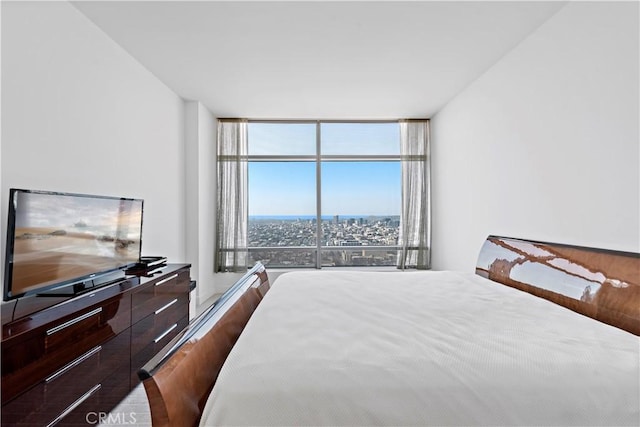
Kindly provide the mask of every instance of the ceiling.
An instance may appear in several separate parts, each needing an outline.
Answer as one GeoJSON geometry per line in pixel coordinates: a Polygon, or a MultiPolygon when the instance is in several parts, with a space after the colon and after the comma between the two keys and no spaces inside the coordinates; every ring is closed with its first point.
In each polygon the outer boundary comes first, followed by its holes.
{"type": "Polygon", "coordinates": [[[140,2],[84,1],[73,5],[183,99],[201,101],[216,117],[243,117],[255,119],[383,119],[430,117],[563,6],[566,2],[410,1],[406,2],[348,1],[301,1],[297,2],[145,1],[140,2]]]}

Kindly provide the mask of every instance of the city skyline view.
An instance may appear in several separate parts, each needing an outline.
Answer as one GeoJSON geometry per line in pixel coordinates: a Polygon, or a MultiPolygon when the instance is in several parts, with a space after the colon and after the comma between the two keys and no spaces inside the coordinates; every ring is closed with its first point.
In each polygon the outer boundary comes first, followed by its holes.
{"type": "MultiPolygon", "coordinates": [[[[249,219],[254,221],[269,220],[291,221],[300,220],[313,220],[317,218],[316,215],[249,215],[249,219]]],[[[351,215],[347,214],[343,215],[321,215],[321,221],[333,221],[337,216],[342,220],[355,219],[359,219],[361,218],[366,219],[375,218],[373,219],[387,218],[396,219],[400,217],[400,215],[365,215],[357,214],[351,215]]]]}
{"type": "Polygon", "coordinates": [[[248,244],[252,261],[260,261],[269,266],[390,266],[396,264],[400,224],[401,194],[401,177],[399,127],[398,122],[340,123],[249,123],[248,206],[248,244]]]}
{"type": "Polygon", "coordinates": [[[375,217],[343,217],[336,215],[330,218],[323,218],[319,225],[316,217],[306,218],[268,218],[250,219],[248,226],[248,245],[251,262],[255,263],[259,261],[268,266],[311,267],[318,267],[318,244],[320,244],[321,266],[395,266],[397,255],[396,246],[399,242],[400,216],[375,217]]]}

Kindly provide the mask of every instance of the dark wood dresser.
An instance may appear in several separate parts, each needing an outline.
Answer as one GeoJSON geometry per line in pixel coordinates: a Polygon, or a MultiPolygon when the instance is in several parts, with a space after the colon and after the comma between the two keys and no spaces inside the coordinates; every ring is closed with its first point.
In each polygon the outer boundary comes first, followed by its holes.
{"type": "Polygon", "coordinates": [[[1,353],[2,368],[1,391],[2,406],[1,415],[2,425],[46,426],[59,425],[95,425],[101,414],[107,414],[139,383],[137,372],[145,363],[187,325],[189,320],[189,293],[192,288],[189,264],[171,264],[152,273],[144,272],[126,277],[114,283],[73,298],[51,297],[29,297],[3,305],[1,353]]]}

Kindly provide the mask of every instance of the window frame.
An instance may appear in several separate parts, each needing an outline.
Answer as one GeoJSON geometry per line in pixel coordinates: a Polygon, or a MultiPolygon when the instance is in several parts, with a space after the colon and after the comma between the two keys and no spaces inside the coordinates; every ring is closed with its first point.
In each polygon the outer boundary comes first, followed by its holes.
{"type": "MultiPolygon", "coordinates": [[[[271,120],[249,119],[246,123],[283,124],[314,124],[316,128],[315,137],[315,143],[316,153],[312,155],[273,155],[247,154],[247,162],[315,162],[316,174],[316,232],[316,246],[291,246],[261,247],[247,246],[248,255],[263,250],[284,250],[297,252],[306,251],[315,251],[315,267],[303,266],[280,267],[276,266],[270,268],[322,268],[322,251],[361,250],[365,247],[367,251],[397,251],[401,249],[400,245],[372,246],[336,246],[322,245],[323,238],[322,225],[322,163],[327,161],[346,162],[386,161],[393,162],[401,162],[402,158],[401,154],[375,155],[348,155],[340,154],[322,155],[321,125],[327,123],[363,124],[388,123],[400,125],[400,119],[360,120],[271,120]]],[[[248,137],[250,145],[250,131],[248,137]]],[[[344,266],[348,268],[356,266],[344,266]]]]}

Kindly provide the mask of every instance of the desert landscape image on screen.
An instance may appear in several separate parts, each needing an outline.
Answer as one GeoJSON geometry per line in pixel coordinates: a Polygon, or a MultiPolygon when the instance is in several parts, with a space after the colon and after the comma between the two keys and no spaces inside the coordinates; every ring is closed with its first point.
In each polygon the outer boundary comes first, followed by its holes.
{"type": "Polygon", "coordinates": [[[140,252],[141,240],[142,200],[138,200],[42,193],[18,192],[13,201],[15,209],[15,231],[12,272],[12,294],[17,295],[35,289],[118,268],[138,261],[140,252]]]}

